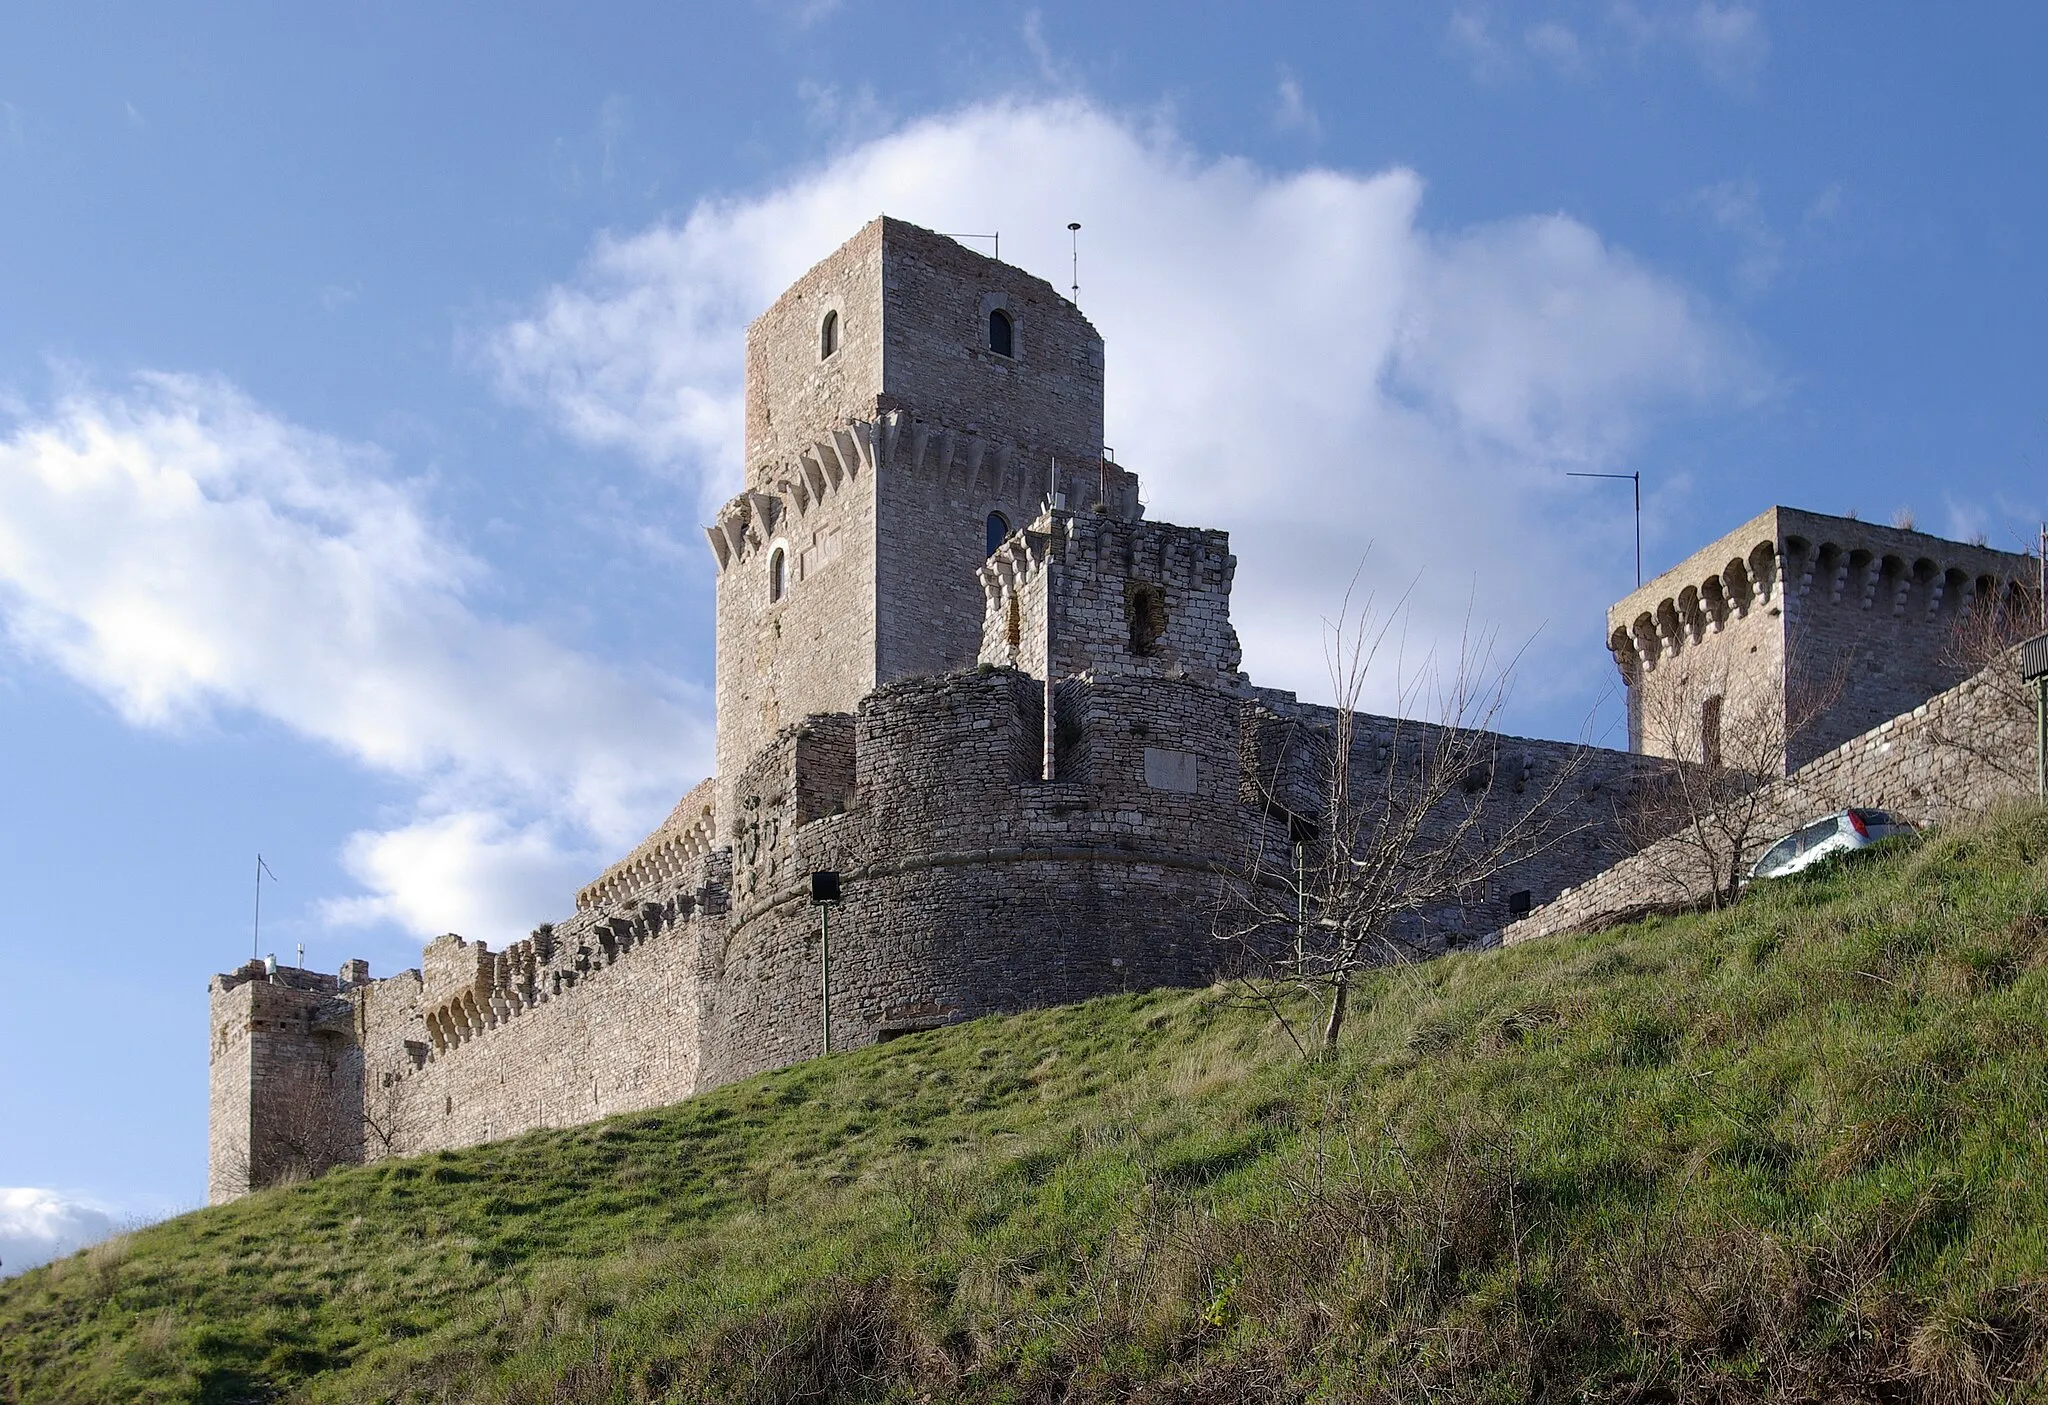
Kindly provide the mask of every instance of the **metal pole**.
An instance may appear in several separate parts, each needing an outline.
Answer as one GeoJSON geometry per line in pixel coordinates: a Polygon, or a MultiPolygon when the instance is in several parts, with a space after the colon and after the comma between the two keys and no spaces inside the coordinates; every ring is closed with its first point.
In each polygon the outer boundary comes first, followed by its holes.
{"type": "Polygon", "coordinates": [[[1635,552],[1636,582],[1639,588],[1642,583],[1642,549],[1640,487],[1640,471],[1631,474],[1634,497],[1635,527],[1635,552]]]}
{"type": "Polygon", "coordinates": [[[1297,968],[1305,958],[1306,901],[1305,896],[1305,842],[1297,837],[1294,847],[1297,888],[1297,911],[1296,952],[1297,968]]]}
{"type": "Polygon", "coordinates": [[[1058,519],[1048,514],[1051,519],[1051,541],[1048,546],[1044,577],[1045,615],[1043,635],[1045,652],[1044,667],[1042,746],[1042,780],[1049,783],[1057,780],[1056,757],[1056,694],[1054,669],[1056,589],[1055,567],[1060,535],[1058,519]]]}
{"type": "Polygon", "coordinates": [[[1642,583],[1642,536],[1641,532],[1640,471],[1629,473],[1615,473],[1568,471],[1565,476],[1632,481],[1634,492],[1636,583],[1639,588],[1642,583]]]}
{"type": "Polygon", "coordinates": [[[831,1051],[830,1002],[830,970],[829,919],[830,903],[820,904],[821,924],[821,1017],[823,1052],[828,1055],[831,1051]]]}

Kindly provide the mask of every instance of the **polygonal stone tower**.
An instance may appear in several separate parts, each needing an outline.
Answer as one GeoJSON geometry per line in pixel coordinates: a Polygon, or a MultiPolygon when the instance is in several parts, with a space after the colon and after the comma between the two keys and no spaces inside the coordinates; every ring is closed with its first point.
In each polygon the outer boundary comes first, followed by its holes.
{"type": "Polygon", "coordinates": [[[1771,508],[1632,592],[1608,611],[1609,646],[1628,690],[1630,747],[1639,752],[1696,761],[1721,755],[1723,718],[1775,714],[1784,752],[1769,769],[1785,774],[1959,683],[1971,669],[1952,649],[1961,617],[1987,610],[2030,615],[2035,563],[2027,556],[1926,534],[1779,506],[1771,508]]]}
{"type": "MultiPolygon", "coordinates": [[[[1102,460],[1104,359],[1102,338],[1077,308],[1043,280],[930,231],[885,217],[875,220],[795,283],[748,329],[746,370],[746,487],[706,532],[717,561],[717,758],[721,803],[745,765],[781,728],[816,713],[851,713],[873,688],[897,679],[973,666],[980,648],[986,600],[977,570],[995,545],[1036,517],[1052,496],[1129,521],[1138,517],[1136,480],[1102,460]]],[[[719,804],[722,831],[731,811],[719,804]]]]}

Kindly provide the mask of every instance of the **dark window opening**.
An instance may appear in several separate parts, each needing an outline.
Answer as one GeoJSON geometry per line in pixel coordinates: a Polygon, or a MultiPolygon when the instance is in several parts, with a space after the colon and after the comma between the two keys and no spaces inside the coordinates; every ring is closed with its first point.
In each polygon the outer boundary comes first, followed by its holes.
{"type": "Polygon", "coordinates": [[[1508,914],[1512,919],[1527,916],[1533,909],[1533,893],[1529,890],[1520,890],[1510,894],[1507,901],[1508,914]]]}
{"type": "Polygon", "coordinates": [[[778,547],[771,553],[769,567],[769,586],[771,603],[781,601],[786,594],[787,582],[787,554],[782,548],[778,547]]]}
{"type": "Polygon", "coordinates": [[[1163,593],[1155,586],[1133,582],[1128,590],[1126,606],[1129,629],[1129,647],[1132,655],[1147,656],[1153,654],[1166,629],[1166,614],[1163,593]]]}
{"type": "Polygon", "coordinates": [[[823,320],[820,332],[820,359],[832,357],[839,348],[840,334],[839,314],[835,311],[829,311],[823,320]]]}
{"type": "Polygon", "coordinates": [[[1018,594],[1012,592],[1008,599],[1005,630],[1005,642],[1012,651],[1020,648],[1022,631],[1021,610],[1018,594]]]}
{"type": "Polygon", "coordinates": [[[1006,518],[1001,513],[993,512],[987,516],[985,523],[985,556],[992,556],[1010,534],[1011,528],[1006,518]]]}
{"type": "Polygon", "coordinates": [[[1013,325],[1008,313],[1001,309],[995,309],[989,314],[988,331],[989,346],[992,351],[1005,357],[1013,357],[1013,325]]]}
{"type": "Polygon", "coordinates": [[[1722,738],[1721,731],[1723,698],[1717,695],[1704,700],[1701,707],[1701,750],[1702,764],[1708,768],[1719,768],[1722,760],[1722,738]]]}

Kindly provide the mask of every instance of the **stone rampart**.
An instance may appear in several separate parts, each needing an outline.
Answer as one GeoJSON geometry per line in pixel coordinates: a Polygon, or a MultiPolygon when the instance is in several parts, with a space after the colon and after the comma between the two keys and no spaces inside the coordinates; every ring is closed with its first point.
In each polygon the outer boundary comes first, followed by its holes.
{"type": "MultiPolygon", "coordinates": [[[[1980,813],[1997,802],[2030,794],[2034,726],[2023,695],[1989,673],[1978,675],[1816,758],[1787,777],[1768,783],[1763,799],[1766,817],[1747,863],[1782,834],[1828,811],[1854,806],[1884,809],[1919,825],[1952,823],[1980,813]]],[[[1507,928],[1504,940],[1515,943],[1564,932],[1598,929],[1647,912],[1705,902],[1710,896],[1684,841],[1668,838],[1624,859],[1507,928]]]]}
{"type": "Polygon", "coordinates": [[[697,1083],[702,1002],[709,989],[700,972],[706,951],[715,952],[724,926],[727,850],[706,854],[624,902],[590,910],[494,953],[486,945],[447,935],[428,946],[421,968],[344,993],[364,1062],[361,1107],[366,1159],[472,1144],[541,1126],[572,1125],[598,1116],[662,1105],[690,1095],[697,1083]]]}
{"type": "Polygon", "coordinates": [[[855,803],[845,811],[800,824],[797,809],[805,782],[798,735],[786,736],[739,785],[733,920],[715,1026],[706,1041],[707,1085],[820,1052],[819,914],[808,902],[808,874],[822,868],[840,872],[844,902],[832,913],[834,1047],[871,1042],[913,1028],[1132,988],[1207,980],[1218,958],[1208,939],[1222,874],[1238,861],[1242,832],[1235,766],[1238,700],[1194,683],[1140,688],[1124,680],[1074,680],[1067,703],[1083,736],[1070,741],[1064,781],[1038,778],[1043,685],[1014,671],[989,669],[891,684],[864,702],[855,724],[855,803]]]}
{"type": "MultiPolygon", "coordinates": [[[[1402,918],[1394,937],[1408,954],[1494,944],[1508,922],[1619,860],[1628,850],[1616,816],[1624,811],[1641,777],[1666,764],[1649,758],[1576,744],[1490,733],[1461,733],[1472,745],[1448,746],[1443,728],[1426,722],[1362,713],[1352,717],[1349,786],[1369,825],[1411,803],[1425,759],[1457,753],[1470,764],[1442,805],[1420,818],[1416,853],[1442,846],[1467,812],[1476,817],[1461,849],[1488,854],[1510,833],[1519,841],[1502,856],[1518,855],[1449,901],[1402,918]]],[[[1259,688],[1244,704],[1239,746],[1241,799],[1265,817],[1264,827],[1250,829],[1246,843],[1260,848],[1268,872],[1283,870],[1293,837],[1322,842],[1330,769],[1340,715],[1335,708],[1299,704],[1292,695],[1259,688]]]]}

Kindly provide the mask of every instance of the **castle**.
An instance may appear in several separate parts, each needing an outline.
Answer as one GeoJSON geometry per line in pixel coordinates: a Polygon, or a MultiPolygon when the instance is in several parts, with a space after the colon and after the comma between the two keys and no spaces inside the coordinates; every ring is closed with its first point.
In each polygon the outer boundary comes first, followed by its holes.
{"type": "MultiPolygon", "coordinates": [[[[1104,343],[1078,309],[1042,280],[916,226],[878,218],[790,287],[748,330],[744,488],[706,529],[716,580],[717,769],[643,842],[576,894],[574,914],[498,951],[450,934],[428,945],[419,969],[376,980],[359,960],[330,975],[257,961],[211,982],[210,1197],[216,1201],[328,1166],[453,1147],[654,1106],[825,1050],[849,1048],[994,1012],[1212,979],[1224,959],[1215,919],[1229,876],[1315,819],[1319,779],[1296,734],[1330,734],[1335,714],[1247,679],[1229,609],[1234,568],[1226,533],[1147,520],[1135,476],[1104,455],[1104,343]],[[828,979],[812,875],[837,875],[828,979]]],[[[1787,610],[1825,596],[1849,636],[1881,644],[1885,671],[1854,679],[1844,697],[1880,712],[1940,683],[1933,619],[2024,577],[2025,559],[1778,510],[1622,602],[1610,638],[1637,716],[1676,659],[1739,651],[1746,679],[1782,688],[1787,610]]],[[[1493,736],[1480,792],[1489,822],[1506,827],[1568,775],[1574,834],[1417,919],[1430,950],[1481,942],[1622,857],[1615,807],[1648,759],[1637,753],[1493,736]]],[[[1361,715],[1350,737],[1354,765],[1388,771],[1415,724],[1361,715]]]]}

